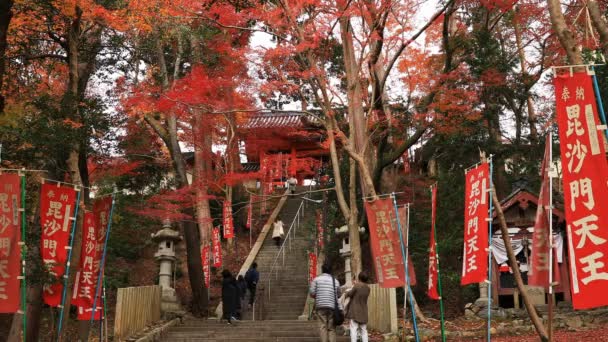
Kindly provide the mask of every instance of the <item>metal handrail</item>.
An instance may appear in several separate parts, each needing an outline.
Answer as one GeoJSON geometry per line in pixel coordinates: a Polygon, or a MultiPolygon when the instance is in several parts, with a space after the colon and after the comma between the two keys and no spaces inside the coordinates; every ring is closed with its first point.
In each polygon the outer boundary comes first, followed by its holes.
{"type": "Polygon", "coordinates": [[[293,235],[295,239],[296,230],[300,223],[300,213],[303,212],[304,206],[303,208],[304,201],[301,201],[295,216],[291,223],[287,233],[275,258],[268,274],[268,287],[267,285],[268,293],[268,298],[272,297],[271,296],[271,279],[274,270],[276,273],[276,277],[278,280],[278,261],[280,256],[282,255],[282,261],[281,266],[284,266],[285,258],[285,246],[289,240],[289,248],[291,251],[291,233],[293,230],[293,235]]]}

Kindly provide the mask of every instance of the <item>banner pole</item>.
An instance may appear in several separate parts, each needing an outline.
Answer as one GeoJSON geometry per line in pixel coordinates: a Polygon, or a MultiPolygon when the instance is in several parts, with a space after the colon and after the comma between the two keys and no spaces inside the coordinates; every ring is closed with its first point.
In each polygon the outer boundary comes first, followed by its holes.
{"type": "MultiPolygon", "coordinates": [[[[433,234],[434,240],[433,242],[435,246],[435,253],[437,272],[438,277],[437,282],[438,280],[438,286],[440,306],[441,330],[442,337],[442,341],[445,342],[446,340],[445,332],[444,309],[442,292],[442,288],[440,268],[440,262],[439,251],[437,241],[436,224],[433,219],[433,234]]],[[[436,211],[436,196],[432,204],[436,211]]],[[[431,186],[431,195],[433,190],[433,186],[431,186]]]]}
{"type": "Polygon", "coordinates": [[[112,199],[108,221],[106,229],[106,235],[104,241],[104,245],[99,267],[99,271],[97,279],[95,295],[94,296],[93,305],[90,322],[91,326],[93,323],[97,306],[97,299],[100,294],[101,283],[103,279],[103,272],[105,264],[105,259],[107,250],[107,246],[109,238],[111,228],[112,218],[116,200],[114,194],[112,194],[112,199]]]}
{"type": "MultiPolygon", "coordinates": [[[[606,117],[600,92],[596,74],[593,66],[591,66],[591,70],[593,74],[592,76],[594,89],[595,94],[600,118],[603,125],[607,125],[606,117]]],[[[608,139],[608,130],[604,130],[604,134],[608,139]]]]}
{"type": "MultiPolygon", "coordinates": [[[[404,284],[404,297],[403,310],[403,314],[404,330],[403,328],[404,336],[404,341],[406,336],[405,331],[405,324],[407,320],[407,286],[408,285],[404,284]]],[[[410,207],[409,202],[406,206],[406,240],[405,242],[408,247],[409,245],[409,238],[410,216],[410,207]]],[[[409,263],[409,259],[407,262],[409,263]]],[[[414,310],[414,308],[411,309],[414,310]]]]}
{"type": "MultiPolygon", "coordinates": [[[[553,140],[552,131],[552,127],[549,130],[549,138],[547,142],[549,145],[549,159],[548,170],[542,170],[544,176],[544,172],[548,172],[549,186],[548,194],[549,198],[548,218],[549,222],[549,278],[548,276],[549,283],[548,324],[548,337],[549,341],[552,341],[552,335],[553,305],[553,232],[553,218],[552,214],[553,210],[552,185],[552,145],[553,140]]],[[[601,98],[598,97],[598,104],[600,108],[602,108],[601,112],[603,115],[603,109],[601,105],[601,98]]],[[[595,73],[593,77],[595,86],[597,85],[595,73]]],[[[596,95],[599,96],[599,89],[596,87],[596,95]]],[[[544,211],[547,208],[543,208],[544,211]]]]}
{"type": "Polygon", "coordinates": [[[79,207],[81,194],[82,190],[78,187],[77,192],[78,192],[76,202],[73,220],[70,238],[68,253],[64,275],[64,284],[62,294],[62,298],[60,308],[59,320],[57,332],[57,340],[60,341],[61,339],[62,326],[63,322],[65,299],[66,301],[68,283],[69,277],[70,265],[73,247],[74,238],[77,224],[77,218],[79,207]]]}
{"type": "Polygon", "coordinates": [[[26,190],[26,183],[25,174],[20,174],[21,178],[21,264],[22,268],[21,273],[22,273],[21,292],[22,321],[22,340],[25,342],[26,338],[27,319],[26,314],[27,309],[26,307],[27,303],[26,298],[26,258],[27,254],[26,243],[26,212],[25,208],[26,200],[25,196],[26,190]]]}
{"type": "Polygon", "coordinates": [[[490,171],[488,176],[489,182],[489,187],[488,191],[489,195],[489,208],[488,231],[488,277],[487,281],[488,291],[488,298],[487,315],[488,319],[487,324],[487,342],[491,341],[491,318],[492,296],[492,224],[493,204],[492,199],[493,183],[492,179],[493,167],[492,155],[490,155],[489,162],[489,169],[490,171]]]}
{"type": "MultiPolygon", "coordinates": [[[[407,246],[405,246],[402,232],[401,228],[401,224],[399,219],[398,208],[394,194],[395,193],[391,194],[395,210],[395,214],[400,242],[401,251],[405,266],[405,275],[406,285],[410,299],[410,302],[412,306],[412,319],[415,336],[416,342],[419,342],[419,337],[416,320],[416,314],[413,306],[414,306],[413,296],[410,284],[408,264],[408,259],[407,246]]],[[[404,299],[405,301],[405,294],[404,299]]]]}

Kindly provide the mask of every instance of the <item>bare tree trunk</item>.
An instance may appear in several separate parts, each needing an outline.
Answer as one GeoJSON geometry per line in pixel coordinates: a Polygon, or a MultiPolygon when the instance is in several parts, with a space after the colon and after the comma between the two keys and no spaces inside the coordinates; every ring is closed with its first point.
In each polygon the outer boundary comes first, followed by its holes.
{"type": "Polygon", "coordinates": [[[20,342],[21,340],[22,323],[22,319],[23,315],[18,313],[16,313],[11,316],[13,316],[10,330],[6,341],[9,342],[20,342]]]}
{"type": "Polygon", "coordinates": [[[351,248],[351,271],[354,278],[361,272],[362,266],[362,256],[358,222],[357,193],[356,164],[353,159],[349,159],[349,167],[350,171],[349,180],[349,188],[350,214],[348,219],[349,237],[349,241],[351,248]]]}
{"type": "MultiPolygon", "coordinates": [[[[368,168],[371,164],[371,160],[370,155],[371,149],[366,147],[367,136],[366,132],[367,128],[365,115],[362,102],[362,92],[359,74],[360,68],[356,61],[354,44],[353,43],[352,28],[349,16],[343,16],[339,19],[343,50],[343,56],[345,67],[345,73],[347,81],[347,90],[348,110],[351,142],[358,154],[362,155],[368,168]]],[[[368,190],[368,184],[363,180],[361,180],[363,193],[367,194],[368,190]]]]}
{"type": "Polygon", "coordinates": [[[561,9],[561,5],[559,0],[547,0],[550,17],[552,23],[553,29],[556,33],[561,44],[565,51],[568,58],[568,62],[573,65],[579,65],[583,64],[583,60],[576,43],[574,34],[566,23],[563,13],[561,9]]]}
{"type": "Polygon", "coordinates": [[[328,132],[328,137],[330,144],[330,155],[335,182],[335,190],[338,202],[338,205],[341,211],[343,216],[348,223],[350,214],[350,209],[348,205],[344,196],[344,189],[342,183],[342,178],[340,172],[339,165],[339,160],[335,141],[334,132],[332,128],[333,123],[330,122],[327,128],[328,132]]]}
{"type": "Polygon", "coordinates": [[[200,239],[200,246],[203,247],[207,245],[209,241],[210,233],[213,227],[208,196],[208,183],[209,171],[206,166],[206,160],[210,158],[203,147],[208,145],[205,140],[207,138],[203,132],[203,123],[202,114],[196,111],[195,115],[194,132],[195,141],[194,146],[194,179],[193,183],[195,187],[196,201],[196,213],[200,239]]]}
{"type": "MultiPolygon", "coordinates": [[[[519,10],[520,9],[516,8],[515,12],[515,16],[513,23],[515,33],[516,43],[520,60],[520,65],[522,72],[522,76],[528,76],[527,67],[527,63],[525,54],[522,45],[521,36],[521,32],[518,21],[519,14],[519,10]]],[[[538,134],[536,125],[537,119],[531,96],[528,95],[526,100],[527,104],[528,114],[528,121],[530,128],[530,138],[533,142],[537,142],[538,138],[538,134]]]]}
{"type": "Polygon", "coordinates": [[[14,1],[12,0],[4,0],[0,2],[0,113],[4,112],[5,99],[2,94],[3,88],[3,83],[6,67],[6,63],[7,35],[10,22],[13,16],[12,8],[14,1]]]}
{"type": "Polygon", "coordinates": [[[501,206],[495,191],[492,191],[492,199],[497,215],[502,236],[506,249],[509,263],[512,268],[517,287],[527,310],[530,318],[538,334],[542,341],[548,341],[547,333],[533,305],[530,301],[527,294],[525,286],[523,282],[517,261],[511,244],[511,240],[509,235],[507,226],[501,206]]]}
{"type": "Polygon", "coordinates": [[[599,33],[601,48],[603,54],[605,58],[608,58],[608,26],[600,11],[597,1],[593,0],[587,0],[587,6],[593,25],[599,33]]]}
{"type": "MultiPolygon", "coordinates": [[[[201,256],[199,233],[195,222],[186,219],[182,224],[186,244],[187,256],[188,273],[192,294],[192,314],[197,317],[206,316],[208,303],[207,289],[205,287],[201,256]]],[[[157,121],[149,116],[145,119],[159,135],[166,144],[171,156],[179,187],[181,188],[189,186],[186,169],[178,139],[177,130],[177,119],[175,114],[171,114],[166,118],[167,124],[165,128],[157,121]]],[[[156,38],[155,53],[160,72],[163,89],[166,90],[169,85],[169,81],[162,42],[159,34],[156,38]]],[[[193,217],[195,213],[193,207],[182,208],[182,213],[188,216],[193,217]]]]}
{"type": "MultiPolygon", "coordinates": [[[[71,21],[68,30],[68,70],[69,74],[68,87],[63,99],[62,108],[65,117],[73,120],[79,123],[80,117],[78,112],[79,100],[79,50],[81,35],[81,22],[82,10],[76,5],[75,12],[75,16],[71,21]]],[[[67,283],[66,296],[63,308],[59,308],[63,313],[64,322],[59,333],[59,340],[61,341],[65,339],[67,328],[69,324],[69,315],[71,304],[72,290],[80,256],[80,247],[82,235],[78,222],[82,222],[83,215],[83,211],[79,210],[77,217],[77,221],[73,239],[71,259],[67,261],[71,264],[69,278],[67,283]]],[[[79,143],[69,143],[69,155],[66,162],[67,168],[70,173],[72,183],[82,186],[82,182],[79,164],[79,143]]],[[[84,209],[84,197],[81,195],[79,206],[84,209]]],[[[81,188],[80,191],[85,190],[81,188]]]]}

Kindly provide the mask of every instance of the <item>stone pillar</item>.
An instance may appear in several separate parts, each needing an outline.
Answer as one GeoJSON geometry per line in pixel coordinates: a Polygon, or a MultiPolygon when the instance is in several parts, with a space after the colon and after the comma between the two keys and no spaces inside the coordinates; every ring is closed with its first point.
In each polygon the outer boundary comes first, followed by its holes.
{"type": "Polygon", "coordinates": [[[162,229],[150,236],[154,242],[158,243],[158,250],[154,255],[156,260],[159,261],[159,284],[162,290],[161,301],[161,311],[166,314],[172,312],[178,312],[182,311],[181,307],[177,298],[175,290],[172,286],[173,266],[176,259],[175,250],[175,244],[181,240],[179,233],[171,228],[171,222],[168,220],[164,220],[162,229]]]}
{"type": "Polygon", "coordinates": [[[487,307],[488,303],[488,286],[489,284],[485,282],[481,282],[480,284],[479,282],[479,287],[480,297],[475,301],[475,305],[479,307],[487,307]]]}

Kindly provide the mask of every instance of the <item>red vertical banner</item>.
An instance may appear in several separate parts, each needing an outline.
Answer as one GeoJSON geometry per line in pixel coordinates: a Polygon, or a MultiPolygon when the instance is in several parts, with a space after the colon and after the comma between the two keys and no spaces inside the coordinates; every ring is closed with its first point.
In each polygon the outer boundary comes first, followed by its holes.
{"type": "Polygon", "coordinates": [[[21,233],[19,209],[21,201],[20,175],[16,174],[0,174],[0,313],[13,313],[19,311],[20,301],[20,263],[21,249],[19,243],[21,240],[21,233]]]}
{"type": "Polygon", "coordinates": [[[487,222],[489,206],[488,199],[489,175],[489,167],[488,163],[483,163],[478,166],[467,171],[465,175],[466,180],[465,187],[465,209],[464,216],[465,220],[464,235],[463,267],[461,281],[461,285],[483,282],[487,279],[488,239],[488,226],[487,222]]]}
{"type": "Polygon", "coordinates": [[[250,200],[248,204],[247,211],[247,216],[246,227],[247,229],[251,229],[252,222],[253,208],[253,200],[252,196],[250,196],[250,200]]]}
{"type": "MultiPolygon", "coordinates": [[[[398,212],[402,230],[402,236],[404,245],[409,243],[409,241],[406,241],[408,236],[409,225],[408,220],[408,210],[404,207],[399,207],[398,212]]],[[[408,262],[408,271],[410,286],[415,286],[417,282],[414,265],[410,256],[409,255],[409,247],[406,245],[403,246],[408,248],[408,254],[407,258],[408,262]]],[[[398,235],[395,241],[398,244],[396,249],[400,252],[398,243],[400,243],[398,235]]]]}
{"type": "Polygon", "coordinates": [[[404,170],[404,174],[409,174],[411,169],[410,168],[409,154],[408,150],[406,150],[403,155],[402,158],[403,158],[404,170]]]}
{"type": "Polygon", "coordinates": [[[319,208],[316,212],[316,220],[317,240],[317,247],[320,252],[323,248],[324,244],[324,234],[323,219],[322,215],[324,214],[322,212],[319,208]]]}
{"type": "Polygon", "coordinates": [[[387,198],[383,199],[378,199],[372,202],[365,202],[366,213],[368,218],[370,234],[370,242],[373,262],[375,267],[376,275],[380,287],[386,288],[399,287],[404,286],[404,268],[402,256],[400,249],[396,248],[399,242],[398,232],[396,231],[395,210],[392,198],[387,198]]]}
{"type": "MultiPolygon", "coordinates": [[[[92,312],[93,308],[92,305],[89,307],[78,307],[77,320],[83,320],[87,321],[91,320],[92,312]]],[[[103,315],[103,304],[99,298],[96,303],[95,316],[94,320],[101,320],[101,319],[103,315]]]]}
{"type": "Polygon", "coordinates": [[[84,212],[84,222],[80,261],[80,269],[77,273],[73,291],[72,304],[87,309],[92,307],[95,294],[98,274],[98,268],[95,264],[98,254],[98,235],[95,216],[93,212],[84,212]]]}
{"type": "Polygon", "coordinates": [[[41,256],[48,271],[54,279],[54,283],[45,285],[43,291],[43,296],[44,302],[50,306],[56,306],[60,305],[63,286],[61,280],[65,272],[65,267],[67,260],[67,250],[71,228],[71,224],[75,208],[76,192],[74,188],[61,186],[52,184],[43,184],[41,189],[40,204],[40,218],[42,230],[41,241],[41,256]]]}
{"type": "Polygon", "coordinates": [[[548,173],[550,156],[549,155],[551,141],[547,135],[544,157],[541,166],[541,184],[540,193],[538,199],[533,236],[533,242],[531,254],[531,262],[528,274],[528,284],[548,288],[549,282],[549,219],[548,213],[549,199],[549,180],[548,173]]]}
{"type": "Polygon", "coordinates": [[[209,246],[207,245],[202,248],[201,252],[202,264],[204,275],[205,280],[204,278],[206,288],[209,288],[210,284],[210,263],[209,246]]]}
{"type": "Polygon", "coordinates": [[[219,227],[217,227],[212,229],[212,241],[213,265],[215,267],[220,267],[222,264],[222,256],[221,243],[220,232],[219,227]]]}
{"type": "Polygon", "coordinates": [[[312,281],[317,275],[317,256],[314,252],[310,252],[308,253],[309,257],[309,275],[308,279],[310,284],[312,281]]]}
{"type": "Polygon", "coordinates": [[[223,232],[224,238],[228,239],[234,237],[234,229],[232,213],[232,206],[231,201],[224,201],[223,208],[223,232]]]}
{"type": "Polygon", "coordinates": [[[436,200],[437,190],[436,186],[433,186],[431,192],[432,190],[432,212],[431,223],[430,246],[429,259],[428,282],[428,289],[427,293],[430,298],[438,300],[439,296],[437,284],[438,276],[438,263],[436,251],[435,229],[436,219],[436,200]]]}
{"type": "Polygon", "coordinates": [[[559,132],[564,191],[564,204],[567,224],[568,254],[570,264],[572,301],[574,309],[585,309],[608,305],[608,298],[605,294],[608,284],[608,199],[608,169],[603,138],[598,129],[596,101],[590,75],[586,72],[577,72],[572,74],[556,75],[554,81],[556,96],[556,109],[559,132]]]}

